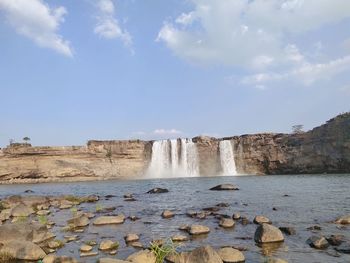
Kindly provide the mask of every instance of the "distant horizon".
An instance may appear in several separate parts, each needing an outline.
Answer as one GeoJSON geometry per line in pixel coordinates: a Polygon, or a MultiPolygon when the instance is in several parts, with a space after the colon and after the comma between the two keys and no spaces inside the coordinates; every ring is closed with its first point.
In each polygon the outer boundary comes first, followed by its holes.
{"type": "Polygon", "coordinates": [[[342,112],[349,111],[350,91],[350,0],[269,0],[235,0],[219,1],[197,0],[162,0],[140,1],[118,0],[82,0],[78,1],[60,0],[0,0],[0,90],[1,94],[0,111],[0,147],[8,146],[10,138],[19,141],[27,135],[34,145],[84,145],[89,138],[103,140],[118,138],[122,140],[137,138],[146,140],[179,137],[193,137],[201,134],[217,137],[266,132],[290,133],[293,125],[302,124],[305,130],[310,130],[342,112]]]}

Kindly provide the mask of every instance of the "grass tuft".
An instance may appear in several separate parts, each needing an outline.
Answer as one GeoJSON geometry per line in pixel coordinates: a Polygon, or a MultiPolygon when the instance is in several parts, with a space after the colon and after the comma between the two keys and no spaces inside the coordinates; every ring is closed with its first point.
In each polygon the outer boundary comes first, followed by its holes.
{"type": "Polygon", "coordinates": [[[175,245],[171,239],[167,239],[163,244],[161,244],[158,242],[152,242],[150,248],[151,251],[155,254],[156,258],[156,263],[163,263],[166,257],[171,254],[177,254],[177,251],[178,245],[175,245]]]}

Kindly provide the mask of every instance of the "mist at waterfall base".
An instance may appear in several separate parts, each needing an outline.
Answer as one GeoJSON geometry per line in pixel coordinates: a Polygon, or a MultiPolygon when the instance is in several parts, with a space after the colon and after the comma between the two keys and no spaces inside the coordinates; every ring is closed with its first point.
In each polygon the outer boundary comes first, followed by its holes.
{"type": "MultiPolygon", "coordinates": [[[[198,151],[196,145],[191,139],[186,138],[184,139],[174,139],[154,141],[152,147],[152,155],[150,164],[146,174],[147,178],[195,177],[200,176],[199,162],[198,151]]],[[[230,140],[223,140],[219,142],[219,149],[221,172],[216,175],[227,176],[232,176],[237,175],[236,167],[235,163],[233,146],[230,140]]]]}

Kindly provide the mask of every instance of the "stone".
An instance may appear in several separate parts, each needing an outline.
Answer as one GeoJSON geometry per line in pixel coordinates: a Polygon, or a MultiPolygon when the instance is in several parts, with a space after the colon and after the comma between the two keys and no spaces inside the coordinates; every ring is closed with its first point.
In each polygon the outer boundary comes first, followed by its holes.
{"type": "Polygon", "coordinates": [[[107,258],[100,258],[98,261],[98,263],[130,263],[130,261],[126,261],[117,259],[107,258]]]}
{"type": "Polygon", "coordinates": [[[236,249],[229,247],[224,247],[226,248],[222,248],[217,251],[218,254],[224,263],[236,263],[245,262],[245,258],[242,252],[236,249]]]}
{"type": "Polygon", "coordinates": [[[318,249],[326,249],[329,245],[329,244],[325,237],[313,236],[306,241],[309,246],[318,249]]]}
{"type": "Polygon", "coordinates": [[[224,228],[230,228],[234,227],[235,223],[236,222],[232,219],[226,218],[222,218],[219,223],[219,227],[220,226],[224,228]]]}
{"type": "Polygon", "coordinates": [[[232,217],[234,220],[238,220],[242,217],[241,216],[239,212],[235,213],[234,213],[232,217]]]}
{"type": "Polygon", "coordinates": [[[315,226],[308,227],[307,230],[315,231],[319,231],[323,229],[319,226],[317,225],[313,225],[315,226]]]}
{"type": "Polygon", "coordinates": [[[61,201],[60,199],[60,204],[59,208],[62,209],[69,209],[73,207],[74,203],[70,201],[63,199],[61,201]]]}
{"type": "Polygon", "coordinates": [[[163,210],[162,216],[163,218],[168,219],[174,217],[174,216],[173,212],[169,211],[170,210],[165,210],[164,212],[163,210]]]}
{"type": "Polygon", "coordinates": [[[46,253],[37,245],[31,242],[22,240],[12,240],[7,242],[3,243],[3,245],[0,249],[0,253],[7,253],[11,255],[16,259],[20,260],[24,260],[35,261],[43,259],[46,255],[46,253]]]}
{"type": "Polygon", "coordinates": [[[238,190],[240,189],[236,186],[232,184],[221,184],[219,185],[218,185],[214,187],[210,188],[210,190],[219,191],[227,191],[238,190]]]}
{"type": "Polygon", "coordinates": [[[272,225],[268,224],[262,224],[258,226],[255,232],[254,239],[256,243],[269,243],[282,242],[284,241],[284,237],[281,231],[276,227],[272,225]]]}
{"type": "Polygon", "coordinates": [[[268,258],[266,262],[267,263],[289,263],[287,261],[279,258],[268,258]]]}
{"type": "Polygon", "coordinates": [[[188,231],[190,227],[190,226],[186,224],[183,224],[179,226],[181,227],[177,228],[182,231],[188,231]]]}
{"type": "Polygon", "coordinates": [[[14,217],[27,217],[34,213],[34,210],[30,207],[27,206],[23,204],[18,204],[17,206],[12,209],[11,215],[14,217]]]}
{"type": "Polygon", "coordinates": [[[253,221],[255,224],[261,224],[265,223],[267,224],[271,224],[271,223],[270,219],[264,216],[259,215],[255,217],[253,221]]]}
{"type": "Polygon", "coordinates": [[[63,246],[64,245],[63,242],[56,240],[52,240],[54,241],[51,241],[48,243],[48,247],[52,249],[57,249],[63,246]]]}
{"type": "Polygon", "coordinates": [[[347,243],[342,243],[342,244],[335,248],[335,250],[341,253],[348,254],[350,254],[350,242],[345,242],[347,243]]]}
{"type": "Polygon", "coordinates": [[[49,215],[50,214],[50,210],[40,210],[36,212],[37,215],[42,216],[49,215]]]}
{"type": "Polygon", "coordinates": [[[181,253],[184,259],[184,262],[189,263],[205,263],[203,262],[210,263],[220,263],[224,262],[222,260],[218,254],[212,247],[208,246],[203,246],[205,247],[200,247],[188,253],[181,253]]]}
{"type": "Polygon", "coordinates": [[[99,201],[99,196],[95,195],[90,195],[86,197],[85,200],[86,202],[91,203],[99,201]]]}
{"type": "Polygon", "coordinates": [[[124,239],[126,243],[138,241],[139,240],[139,236],[137,234],[131,233],[127,235],[124,237],[124,239]]]}
{"type": "Polygon", "coordinates": [[[340,224],[350,224],[350,214],[346,215],[345,215],[341,217],[340,217],[337,219],[336,219],[335,223],[340,224]]]}
{"type": "Polygon", "coordinates": [[[189,239],[187,236],[183,235],[175,235],[171,237],[172,241],[175,242],[181,242],[188,241],[189,239]]]}
{"type": "Polygon", "coordinates": [[[117,249],[119,246],[119,242],[115,241],[108,240],[104,240],[100,243],[99,248],[101,250],[108,250],[117,249]]]}
{"type": "Polygon", "coordinates": [[[71,257],[64,256],[48,255],[43,259],[43,263],[77,263],[79,262],[75,259],[71,257]]]}
{"type": "Polygon", "coordinates": [[[93,257],[98,255],[98,252],[92,251],[88,252],[82,252],[80,253],[80,257],[93,257]]]}
{"type": "Polygon", "coordinates": [[[191,235],[195,235],[208,234],[210,232],[210,228],[206,226],[200,225],[191,225],[188,231],[191,235]]]}
{"type": "Polygon", "coordinates": [[[330,245],[334,246],[338,246],[345,241],[345,236],[343,235],[339,235],[340,234],[336,235],[332,235],[328,237],[326,237],[327,240],[330,245]]]}
{"type": "Polygon", "coordinates": [[[140,251],[132,254],[125,260],[135,263],[156,263],[156,257],[153,252],[152,252],[149,250],[142,250],[140,251]]]}
{"type": "Polygon", "coordinates": [[[96,218],[96,220],[92,223],[95,225],[101,225],[116,224],[120,224],[124,223],[125,219],[125,216],[121,214],[122,215],[114,216],[103,216],[96,218]]]}
{"type": "Polygon", "coordinates": [[[137,241],[138,242],[131,242],[127,244],[135,248],[142,248],[140,249],[144,248],[143,244],[142,243],[137,241]]]}
{"type": "Polygon", "coordinates": [[[162,188],[154,188],[150,190],[146,193],[151,194],[155,194],[164,193],[168,193],[169,191],[168,189],[162,188]]]}
{"type": "Polygon", "coordinates": [[[279,227],[280,230],[284,233],[288,235],[295,235],[296,233],[296,232],[295,228],[291,227],[279,227]]]}
{"type": "Polygon", "coordinates": [[[80,251],[83,252],[88,252],[92,250],[94,248],[92,246],[88,245],[83,245],[80,247],[80,251]]]}
{"type": "Polygon", "coordinates": [[[88,226],[90,222],[88,217],[86,215],[82,214],[78,214],[78,215],[72,218],[67,221],[68,224],[73,226],[75,228],[88,226]]]}

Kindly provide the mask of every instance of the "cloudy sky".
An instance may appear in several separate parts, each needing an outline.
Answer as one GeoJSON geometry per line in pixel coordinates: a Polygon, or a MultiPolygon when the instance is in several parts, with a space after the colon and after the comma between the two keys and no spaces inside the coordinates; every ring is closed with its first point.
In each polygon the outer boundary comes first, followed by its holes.
{"type": "Polygon", "coordinates": [[[25,136],[30,136],[34,145],[84,145],[88,139],[119,139],[138,138],[149,139],[181,137],[190,137],[201,134],[222,136],[261,132],[289,132],[293,124],[303,124],[306,130],[321,124],[337,114],[350,110],[350,0],[191,0],[0,0],[0,147],[5,146],[11,138],[19,141],[25,136]]]}

